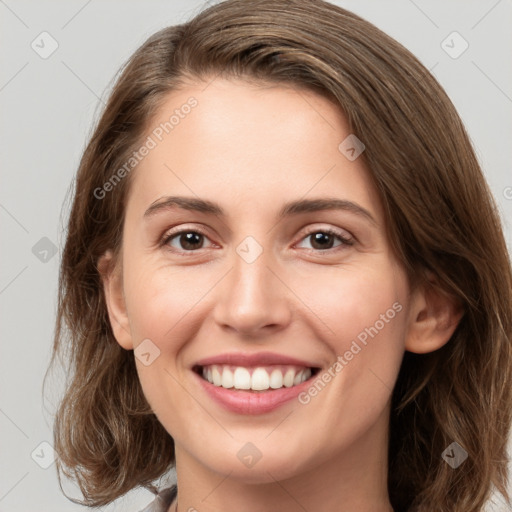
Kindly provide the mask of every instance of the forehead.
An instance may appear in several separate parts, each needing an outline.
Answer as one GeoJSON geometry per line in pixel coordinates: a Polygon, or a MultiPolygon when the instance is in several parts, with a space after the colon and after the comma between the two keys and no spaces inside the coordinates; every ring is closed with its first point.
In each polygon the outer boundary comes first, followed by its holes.
{"type": "Polygon", "coordinates": [[[310,194],[349,195],[353,199],[366,204],[377,215],[378,201],[363,159],[349,160],[339,145],[351,134],[348,124],[340,108],[327,98],[311,91],[282,84],[256,84],[238,80],[215,79],[210,82],[191,84],[168,94],[150,123],[144,138],[150,148],[135,169],[128,203],[139,210],[166,194],[184,193],[218,201],[224,199],[256,208],[263,198],[280,203],[310,194]]]}

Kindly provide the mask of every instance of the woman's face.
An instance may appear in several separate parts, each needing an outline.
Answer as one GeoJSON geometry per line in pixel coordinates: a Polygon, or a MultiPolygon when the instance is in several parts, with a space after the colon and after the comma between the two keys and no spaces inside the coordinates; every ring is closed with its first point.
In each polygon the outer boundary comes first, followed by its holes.
{"type": "Polygon", "coordinates": [[[264,482],[287,478],[342,459],[353,464],[366,456],[385,460],[389,400],[399,369],[412,317],[405,274],[393,255],[385,231],[383,211],[359,150],[341,113],[330,101],[312,92],[283,86],[264,87],[220,79],[183,88],[170,94],[148,129],[126,205],[119,300],[110,310],[117,339],[124,348],[135,350],[137,368],[143,390],[157,417],[175,441],[178,462],[187,460],[196,466],[248,482],[264,482]]]}

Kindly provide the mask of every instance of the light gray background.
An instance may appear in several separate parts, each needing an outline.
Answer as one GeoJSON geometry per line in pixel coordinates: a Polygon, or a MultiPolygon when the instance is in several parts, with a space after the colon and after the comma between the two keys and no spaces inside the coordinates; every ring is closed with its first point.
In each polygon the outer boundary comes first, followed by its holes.
{"type": "MultiPolygon", "coordinates": [[[[52,442],[51,413],[59,388],[50,389],[45,409],[41,394],[42,379],[50,356],[55,310],[59,256],[63,242],[61,212],[65,221],[68,211],[63,202],[94,119],[109,91],[113,77],[119,67],[148,36],[162,27],[186,21],[206,4],[202,1],[114,1],[110,0],[34,1],[0,0],[1,39],[0,98],[2,116],[0,125],[1,157],[0,221],[2,244],[2,264],[0,268],[0,291],[2,356],[0,360],[0,512],[25,512],[32,510],[58,512],[85,509],[66,500],[58,488],[54,463],[46,470],[36,463],[51,462],[51,450],[41,442],[52,442]],[[44,60],[30,46],[44,30],[58,42],[58,50],[44,60]],[[51,247],[45,236],[59,249],[53,258],[42,251],[51,247]]],[[[406,46],[432,71],[450,96],[464,121],[502,213],[509,244],[512,239],[512,175],[511,171],[512,101],[511,31],[512,1],[508,0],[393,0],[339,0],[334,2],[355,12],[372,22],[406,46]],[[440,43],[455,30],[469,43],[469,48],[455,60],[446,53],[440,43]]],[[[147,491],[137,491],[103,510],[137,511],[153,498],[147,491]]],[[[505,504],[494,505],[493,510],[505,511],[505,504]]]]}

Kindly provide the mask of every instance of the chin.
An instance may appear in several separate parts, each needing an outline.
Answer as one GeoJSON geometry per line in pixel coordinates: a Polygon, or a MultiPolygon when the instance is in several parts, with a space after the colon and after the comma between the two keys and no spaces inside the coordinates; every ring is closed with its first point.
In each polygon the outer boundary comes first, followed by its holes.
{"type": "Polygon", "coordinates": [[[311,469],[312,460],[302,449],[292,448],[289,444],[289,448],[284,450],[276,445],[272,445],[260,443],[261,450],[256,449],[257,443],[252,444],[235,442],[236,446],[210,454],[206,460],[203,453],[199,460],[200,464],[207,467],[212,471],[222,475],[229,475],[229,478],[245,484],[265,484],[292,478],[311,469]],[[232,456],[225,456],[230,452],[232,456]]]}

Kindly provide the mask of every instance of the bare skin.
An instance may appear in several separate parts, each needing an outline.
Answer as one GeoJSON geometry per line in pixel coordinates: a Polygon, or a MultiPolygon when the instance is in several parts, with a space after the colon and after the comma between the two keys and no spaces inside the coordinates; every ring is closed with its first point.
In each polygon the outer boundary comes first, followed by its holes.
{"type": "Polygon", "coordinates": [[[403,270],[393,254],[386,235],[383,211],[362,156],[351,162],[337,147],[351,133],[342,114],[330,101],[314,93],[281,85],[271,87],[218,79],[209,84],[197,83],[170,94],[151,125],[147,135],[192,96],[199,102],[136,167],[127,204],[121,262],[112,270],[110,252],[100,261],[111,324],[119,345],[130,351],[148,338],[161,353],[148,367],[135,359],[142,388],[157,417],[175,441],[179,496],[177,510],[205,512],[392,511],[387,490],[387,456],[390,398],[405,349],[421,353],[439,349],[452,335],[461,314],[448,299],[425,289],[411,290],[403,270]],[[319,393],[287,402],[269,413],[247,415],[227,410],[206,394],[192,368],[199,359],[229,352],[251,354],[266,351],[307,360],[320,369],[319,376],[331,370],[331,379],[319,393]],[[224,216],[172,207],[144,217],[146,210],[167,196],[184,196],[216,202],[224,211],[224,216]],[[356,208],[303,212],[277,217],[286,202],[327,198],[344,200],[369,213],[363,214],[356,208]],[[236,250],[249,235],[263,252],[250,264],[236,250]],[[251,468],[236,455],[250,441],[262,456],[251,468]],[[159,246],[160,240],[181,230],[203,234],[190,247],[180,233],[159,246]],[[378,331],[356,354],[353,345],[371,325],[378,331]],[[314,234],[327,230],[335,230],[331,245],[316,243],[314,234]],[[332,369],[339,356],[346,362],[338,372],[332,369]]]}

